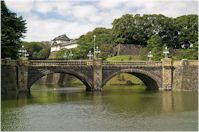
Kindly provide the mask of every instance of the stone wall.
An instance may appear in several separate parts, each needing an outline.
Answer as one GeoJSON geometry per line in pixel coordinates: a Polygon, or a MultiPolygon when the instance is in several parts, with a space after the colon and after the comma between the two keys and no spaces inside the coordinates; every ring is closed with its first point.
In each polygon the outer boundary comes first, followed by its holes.
{"type": "Polygon", "coordinates": [[[114,53],[112,54],[117,55],[139,55],[140,50],[143,48],[144,48],[144,47],[140,45],[130,44],[118,44],[118,45],[114,47],[113,51],[114,53]]]}
{"type": "Polygon", "coordinates": [[[18,81],[17,72],[17,67],[15,66],[1,66],[1,95],[3,95],[15,92],[17,91],[17,79],[18,81]]]}
{"type": "Polygon", "coordinates": [[[198,61],[193,61],[183,60],[181,61],[174,61],[173,64],[174,67],[173,72],[173,90],[198,90],[198,61]]]}

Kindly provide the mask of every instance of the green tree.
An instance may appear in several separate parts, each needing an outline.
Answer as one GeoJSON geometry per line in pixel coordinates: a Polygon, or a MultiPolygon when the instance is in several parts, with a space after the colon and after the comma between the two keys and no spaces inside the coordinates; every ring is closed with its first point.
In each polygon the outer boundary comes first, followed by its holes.
{"type": "Polygon", "coordinates": [[[96,38],[95,45],[101,48],[101,45],[106,44],[111,44],[113,43],[112,38],[111,31],[110,29],[102,28],[97,28],[92,31],[87,33],[87,34],[80,36],[80,38],[79,38],[77,43],[80,45],[75,49],[73,50],[74,52],[75,57],[78,58],[87,58],[87,52],[88,54],[89,50],[91,50],[93,54],[93,48],[94,42],[93,35],[96,35],[96,38]]]}
{"type": "Polygon", "coordinates": [[[114,41],[115,42],[119,44],[119,43],[123,44],[127,43],[125,44],[130,44],[134,43],[135,44],[139,43],[139,34],[138,30],[139,30],[137,25],[138,23],[137,19],[141,17],[138,14],[136,18],[131,14],[127,14],[125,15],[124,15],[120,18],[114,20],[112,24],[113,25],[112,32],[113,37],[114,41]]]}
{"type": "Polygon", "coordinates": [[[100,54],[100,58],[102,58],[104,60],[112,55],[113,47],[113,45],[111,44],[101,44],[100,47],[101,53],[100,54]]]}
{"type": "Polygon", "coordinates": [[[150,15],[145,15],[141,16],[138,14],[134,15],[130,14],[125,14],[127,15],[124,15],[120,18],[119,19],[115,19],[112,24],[113,25],[112,32],[114,39],[114,41],[117,43],[128,44],[136,44],[145,45],[147,44],[147,40],[154,34],[158,34],[162,39],[162,40],[166,42],[163,43],[169,43],[171,36],[173,36],[174,32],[173,23],[172,18],[169,18],[163,15],[158,15],[154,14],[150,15]]]}
{"type": "Polygon", "coordinates": [[[182,49],[180,52],[180,56],[179,54],[178,59],[187,59],[194,60],[198,60],[198,42],[196,42],[194,43],[192,48],[182,49]]]}
{"type": "Polygon", "coordinates": [[[184,16],[177,17],[175,20],[175,26],[178,32],[178,43],[177,48],[181,48],[181,45],[185,44],[185,48],[188,48],[192,42],[192,44],[193,44],[198,41],[198,15],[182,15],[184,16]]]}
{"type": "Polygon", "coordinates": [[[159,35],[155,35],[151,36],[151,37],[147,42],[147,46],[148,50],[152,52],[153,56],[152,60],[160,60],[162,58],[162,54],[163,44],[161,39],[159,35]]]}
{"type": "Polygon", "coordinates": [[[24,19],[20,16],[19,18],[16,14],[16,13],[11,12],[6,6],[4,1],[1,1],[1,37],[1,57],[3,58],[8,57],[12,57],[10,58],[15,59],[17,58],[18,48],[19,50],[19,45],[21,41],[20,39],[24,37],[24,35],[22,34],[26,33],[26,24],[24,19]]]}
{"type": "MultiPolygon", "coordinates": [[[[57,52],[55,57],[58,59],[64,59],[64,55],[65,53],[68,54],[69,52],[70,51],[66,49],[62,49],[57,52]]],[[[67,59],[66,57],[65,59],[67,59]]]]}
{"type": "Polygon", "coordinates": [[[22,46],[23,44],[24,46],[27,50],[29,54],[29,59],[47,59],[49,57],[50,53],[50,46],[41,42],[22,42],[22,46]]]}

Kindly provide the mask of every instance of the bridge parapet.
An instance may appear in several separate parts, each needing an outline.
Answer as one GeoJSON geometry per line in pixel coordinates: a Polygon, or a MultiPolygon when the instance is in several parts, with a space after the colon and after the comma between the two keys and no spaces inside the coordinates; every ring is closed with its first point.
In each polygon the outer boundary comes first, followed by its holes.
{"type": "Polygon", "coordinates": [[[188,65],[193,66],[198,66],[198,60],[188,60],[188,65]]]}
{"type": "Polygon", "coordinates": [[[176,67],[183,66],[184,64],[185,61],[186,63],[186,65],[193,66],[198,66],[199,61],[197,60],[176,60],[174,61],[173,62],[173,66],[176,67]]]}
{"type": "Polygon", "coordinates": [[[162,62],[160,61],[103,61],[102,65],[105,66],[142,66],[147,67],[147,66],[151,67],[155,66],[154,67],[158,66],[162,66],[162,62]]]}
{"type": "Polygon", "coordinates": [[[17,61],[16,60],[6,59],[2,59],[1,61],[1,65],[3,65],[16,66],[17,65],[17,61]]]}
{"type": "Polygon", "coordinates": [[[32,66],[64,66],[71,65],[69,66],[74,65],[79,66],[88,65],[92,65],[93,63],[92,61],[88,60],[30,60],[29,63],[30,61],[29,65],[32,66]]]}

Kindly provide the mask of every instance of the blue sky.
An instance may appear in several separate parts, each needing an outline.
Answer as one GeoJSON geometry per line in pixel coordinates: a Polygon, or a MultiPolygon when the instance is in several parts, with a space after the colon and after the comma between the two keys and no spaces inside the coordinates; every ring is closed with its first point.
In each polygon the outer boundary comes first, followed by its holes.
{"type": "Polygon", "coordinates": [[[28,30],[25,36],[25,41],[50,41],[55,37],[59,35],[64,34],[71,38],[77,38],[82,35],[92,30],[97,27],[102,27],[111,28],[112,26],[111,24],[115,18],[118,18],[127,13],[138,14],[162,14],[171,17],[175,17],[183,15],[192,14],[198,14],[198,0],[5,0],[8,8],[12,11],[17,12],[17,14],[22,16],[27,22],[27,26],[28,30]]]}

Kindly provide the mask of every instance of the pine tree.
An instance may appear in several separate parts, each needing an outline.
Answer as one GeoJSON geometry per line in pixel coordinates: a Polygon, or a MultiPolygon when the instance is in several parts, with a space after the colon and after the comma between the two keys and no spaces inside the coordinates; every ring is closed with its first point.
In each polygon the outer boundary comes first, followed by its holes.
{"type": "Polygon", "coordinates": [[[26,24],[24,19],[20,16],[19,18],[16,14],[16,13],[10,11],[6,6],[4,1],[1,1],[1,57],[3,58],[8,57],[12,57],[10,58],[15,59],[17,58],[17,54],[21,40],[19,40],[25,36],[22,34],[26,33],[26,24]]]}

